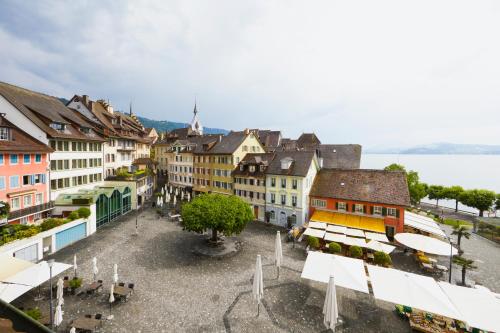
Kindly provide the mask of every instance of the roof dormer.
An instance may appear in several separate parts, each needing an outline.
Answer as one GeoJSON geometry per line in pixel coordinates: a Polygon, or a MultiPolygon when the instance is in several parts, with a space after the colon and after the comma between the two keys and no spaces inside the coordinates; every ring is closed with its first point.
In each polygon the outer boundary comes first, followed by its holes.
{"type": "Polygon", "coordinates": [[[288,170],[290,168],[293,161],[294,160],[290,157],[286,157],[280,160],[281,164],[281,169],[284,170],[288,170]]]}

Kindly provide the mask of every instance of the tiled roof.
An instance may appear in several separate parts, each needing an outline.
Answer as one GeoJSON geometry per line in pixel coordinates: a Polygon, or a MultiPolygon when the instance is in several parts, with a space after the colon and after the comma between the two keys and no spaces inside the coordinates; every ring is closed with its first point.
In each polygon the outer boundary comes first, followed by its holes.
{"type": "Polygon", "coordinates": [[[245,176],[260,177],[264,177],[266,172],[265,173],[265,169],[262,173],[260,170],[260,165],[265,165],[267,170],[267,168],[273,159],[275,155],[274,153],[248,153],[240,162],[237,167],[233,170],[232,175],[235,176],[245,176]],[[254,172],[249,172],[249,166],[252,165],[257,166],[254,172]],[[241,165],[244,165],[243,170],[241,170],[241,165]]]}
{"type": "Polygon", "coordinates": [[[44,153],[49,153],[53,151],[52,149],[43,143],[33,138],[25,132],[20,129],[11,123],[6,119],[0,116],[0,127],[6,127],[10,128],[10,140],[0,140],[0,152],[21,152],[44,153]]]}
{"type": "Polygon", "coordinates": [[[316,149],[318,152],[319,157],[323,158],[323,167],[326,168],[359,169],[360,165],[361,155],[361,145],[353,144],[339,145],[321,144],[316,149]]]}
{"type": "Polygon", "coordinates": [[[303,133],[297,140],[297,146],[300,148],[305,148],[315,146],[319,144],[321,144],[321,142],[317,136],[313,133],[303,133]]]}
{"type": "Polygon", "coordinates": [[[255,133],[255,134],[261,143],[266,149],[269,148],[275,148],[279,146],[280,145],[281,137],[281,131],[266,130],[252,129],[251,132],[255,133]]]}
{"type": "Polygon", "coordinates": [[[147,165],[156,164],[158,163],[152,160],[152,159],[148,157],[143,157],[145,158],[138,158],[134,160],[132,164],[135,165],[147,165]]]}
{"type": "Polygon", "coordinates": [[[354,170],[336,169],[322,169],[316,176],[313,186],[311,189],[310,196],[333,198],[348,200],[405,206],[410,206],[410,200],[405,172],[395,171],[374,170],[358,169],[354,170]]]}
{"type": "Polygon", "coordinates": [[[209,154],[232,154],[243,142],[248,135],[243,132],[231,132],[227,135],[221,137],[220,141],[216,143],[213,147],[204,153],[209,154]]]}
{"type": "Polygon", "coordinates": [[[315,153],[311,151],[284,151],[282,152],[276,152],[274,157],[266,171],[267,174],[280,175],[300,176],[302,177],[306,176],[311,164],[315,157],[315,153]],[[285,159],[290,158],[292,162],[289,168],[285,170],[281,169],[281,160],[285,159]]]}

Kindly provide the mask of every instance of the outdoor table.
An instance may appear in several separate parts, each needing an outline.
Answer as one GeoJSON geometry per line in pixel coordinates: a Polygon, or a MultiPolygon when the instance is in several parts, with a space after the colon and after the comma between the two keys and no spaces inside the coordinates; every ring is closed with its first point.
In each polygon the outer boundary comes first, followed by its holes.
{"type": "Polygon", "coordinates": [[[83,318],[78,318],[72,321],[71,325],[69,325],[76,328],[74,329],[81,330],[90,331],[94,331],[100,326],[101,322],[102,321],[94,318],[90,318],[82,317],[83,318]]]}
{"type": "Polygon", "coordinates": [[[98,282],[93,282],[86,286],[85,290],[86,290],[94,292],[98,291],[101,287],[102,289],[102,283],[98,282]]]}
{"type": "Polygon", "coordinates": [[[437,263],[437,260],[433,258],[429,257],[427,257],[428,261],[432,264],[433,264],[437,263]]]}
{"type": "Polygon", "coordinates": [[[132,292],[132,289],[127,287],[121,286],[115,286],[114,289],[114,294],[120,297],[124,297],[126,301],[128,297],[129,296],[130,296],[132,292]]]}
{"type": "Polygon", "coordinates": [[[13,329],[13,324],[11,320],[3,318],[0,318],[0,330],[1,332],[10,333],[14,333],[19,332],[13,329]]]}
{"type": "Polygon", "coordinates": [[[449,270],[448,269],[446,266],[440,265],[436,265],[436,268],[440,270],[445,271],[445,272],[449,270]]]}
{"type": "Polygon", "coordinates": [[[425,263],[421,263],[421,265],[422,265],[424,269],[431,271],[433,270],[433,266],[430,264],[425,263]]]}

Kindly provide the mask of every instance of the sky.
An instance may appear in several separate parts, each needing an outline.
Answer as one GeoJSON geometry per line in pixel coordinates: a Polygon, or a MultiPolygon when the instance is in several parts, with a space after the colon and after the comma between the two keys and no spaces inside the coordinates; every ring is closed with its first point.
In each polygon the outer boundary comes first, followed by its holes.
{"type": "Polygon", "coordinates": [[[76,94],[88,94],[94,99],[108,99],[116,109],[127,110],[131,101],[135,113],[152,119],[190,122],[195,98],[201,120],[204,126],[238,130],[246,128],[280,129],[285,137],[295,138],[304,132],[315,132],[324,143],[358,143],[369,148],[410,146],[438,142],[500,144],[500,1],[464,0],[292,1],[233,1],[17,1],[0,0],[0,80],[52,95],[69,98],[76,94]]]}

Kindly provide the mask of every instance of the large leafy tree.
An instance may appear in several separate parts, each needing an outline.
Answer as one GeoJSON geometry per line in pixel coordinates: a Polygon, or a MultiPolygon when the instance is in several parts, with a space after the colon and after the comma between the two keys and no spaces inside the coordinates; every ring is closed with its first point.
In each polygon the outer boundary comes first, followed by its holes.
{"type": "MultiPolygon", "coordinates": [[[[496,211],[500,210],[500,194],[497,194],[495,204],[495,209],[496,211]]],[[[496,214],[495,215],[496,217],[496,214]]]]}
{"type": "Polygon", "coordinates": [[[462,270],[462,285],[465,285],[465,281],[466,273],[467,270],[475,269],[478,268],[474,265],[474,261],[460,256],[454,256],[453,258],[453,262],[458,265],[461,266],[462,270]]]}
{"type": "Polygon", "coordinates": [[[479,216],[484,216],[484,211],[490,209],[496,199],[496,195],[494,192],[487,190],[474,189],[465,191],[460,195],[459,200],[465,205],[479,210],[479,216]]]}
{"type": "Polygon", "coordinates": [[[452,186],[450,187],[445,187],[443,190],[443,194],[446,199],[455,200],[455,211],[458,212],[458,205],[460,196],[464,191],[464,189],[460,186],[452,186]]]}
{"type": "Polygon", "coordinates": [[[404,166],[399,164],[392,164],[384,168],[384,170],[389,171],[401,171],[405,172],[407,178],[408,188],[410,196],[411,203],[415,205],[420,203],[421,199],[423,199],[427,194],[427,185],[420,182],[418,172],[411,170],[407,172],[404,166]]]}
{"type": "Polygon", "coordinates": [[[446,198],[444,189],[446,189],[443,186],[439,185],[430,185],[427,192],[429,200],[436,200],[436,207],[438,206],[439,200],[444,199],[446,198]]]}
{"type": "Polygon", "coordinates": [[[227,236],[234,234],[239,234],[245,227],[247,223],[253,220],[253,214],[248,204],[238,197],[218,194],[203,194],[195,197],[191,203],[185,203],[182,207],[181,214],[184,228],[187,230],[201,233],[211,229],[212,233],[211,241],[216,242],[218,233],[221,233],[227,236]]]}

